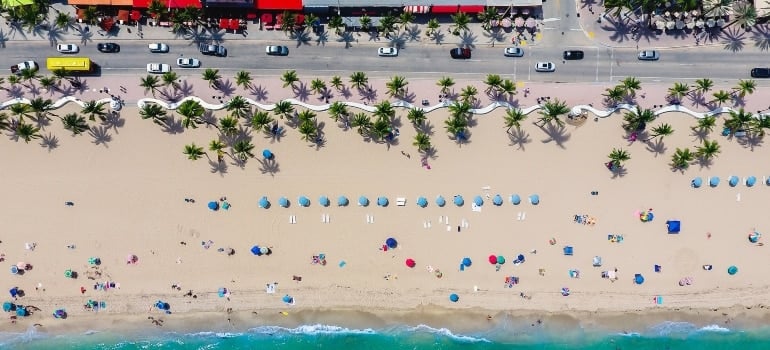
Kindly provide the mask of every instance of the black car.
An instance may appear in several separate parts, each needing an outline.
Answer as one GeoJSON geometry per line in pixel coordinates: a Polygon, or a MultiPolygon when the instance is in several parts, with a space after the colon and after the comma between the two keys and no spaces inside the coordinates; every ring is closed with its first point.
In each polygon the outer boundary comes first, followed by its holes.
{"type": "Polygon", "coordinates": [[[579,50],[567,50],[569,51],[564,51],[563,56],[564,60],[579,60],[584,58],[584,52],[579,50]]]}
{"type": "Polygon", "coordinates": [[[114,43],[98,43],[97,46],[98,51],[102,52],[103,53],[116,53],[120,52],[120,47],[118,44],[114,43]]]}
{"type": "Polygon", "coordinates": [[[212,55],[222,57],[226,57],[227,55],[227,49],[223,46],[218,45],[200,44],[199,48],[201,53],[205,55],[212,55]]]}
{"type": "Polygon", "coordinates": [[[751,71],[751,77],[758,78],[770,78],[770,68],[753,68],[751,71]]]}
{"type": "Polygon", "coordinates": [[[471,50],[467,48],[455,48],[450,50],[450,56],[454,59],[470,59],[471,57],[471,50]]]}

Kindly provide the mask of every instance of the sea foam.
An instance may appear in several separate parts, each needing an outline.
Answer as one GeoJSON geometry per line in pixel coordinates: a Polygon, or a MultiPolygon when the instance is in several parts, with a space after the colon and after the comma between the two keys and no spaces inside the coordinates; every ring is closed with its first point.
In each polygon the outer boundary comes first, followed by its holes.
{"type": "Polygon", "coordinates": [[[456,341],[465,342],[491,342],[487,339],[474,337],[472,336],[455,334],[447,328],[435,328],[422,324],[412,327],[406,327],[405,331],[409,332],[418,333],[429,333],[446,337],[452,339],[456,341]]]}

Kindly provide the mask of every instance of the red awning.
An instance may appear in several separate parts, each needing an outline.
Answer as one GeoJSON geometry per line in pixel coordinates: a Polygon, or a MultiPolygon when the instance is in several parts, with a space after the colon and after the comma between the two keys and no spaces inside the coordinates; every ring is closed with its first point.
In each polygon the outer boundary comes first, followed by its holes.
{"type": "Polygon", "coordinates": [[[442,14],[454,14],[458,12],[459,10],[459,5],[435,5],[431,7],[431,13],[442,14]]]}
{"type": "MultiPolygon", "coordinates": [[[[168,8],[185,8],[191,6],[198,8],[202,8],[201,1],[199,0],[159,0],[168,8]]],[[[148,8],[150,0],[133,0],[133,8],[148,8]]]]}
{"type": "Polygon", "coordinates": [[[263,13],[260,19],[263,24],[272,24],[273,20],[273,18],[272,14],[268,13],[263,13]]]}
{"type": "Polygon", "coordinates": [[[142,17],[141,16],[140,12],[136,10],[132,10],[130,14],[130,17],[132,21],[140,21],[138,20],[142,17]]]}
{"type": "Polygon", "coordinates": [[[240,23],[239,19],[230,19],[230,29],[234,31],[236,31],[240,29],[240,23]]]}
{"type": "Polygon", "coordinates": [[[110,32],[113,28],[115,23],[113,19],[110,17],[104,17],[102,21],[101,22],[101,26],[106,32],[110,32]]]}
{"type": "Polygon", "coordinates": [[[404,11],[419,14],[424,14],[429,12],[430,8],[430,6],[415,5],[404,6],[404,11]]]}
{"type": "Polygon", "coordinates": [[[121,10],[123,9],[119,10],[117,16],[118,20],[126,22],[130,21],[129,20],[129,11],[127,10],[121,10]]]}
{"type": "Polygon", "coordinates": [[[256,8],[263,10],[302,10],[303,8],[302,0],[256,0],[256,8]]]}
{"type": "Polygon", "coordinates": [[[459,11],[461,12],[468,13],[480,13],[484,11],[484,5],[460,5],[459,7],[459,11]]]}
{"type": "Polygon", "coordinates": [[[227,30],[229,26],[229,23],[227,19],[221,18],[219,22],[219,28],[222,29],[227,30]]]}

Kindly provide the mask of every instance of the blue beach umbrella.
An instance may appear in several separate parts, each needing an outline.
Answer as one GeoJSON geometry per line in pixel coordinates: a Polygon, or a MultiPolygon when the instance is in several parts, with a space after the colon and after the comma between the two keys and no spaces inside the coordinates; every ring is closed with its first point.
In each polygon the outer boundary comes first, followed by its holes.
{"type": "Polygon", "coordinates": [[[459,300],[459,296],[457,294],[453,293],[451,295],[450,293],[449,300],[452,302],[458,302],[459,300]]]}
{"type": "Polygon", "coordinates": [[[16,307],[14,303],[10,302],[7,301],[3,303],[3,311],[6,312],[14,311],[16,307]]]}
{"type": "Polygon", "coordinates": [[[521,202],[521,197],[517,194],[513,194],[510,198],[512,204],[517,205],[519,205],[521,202]]]}
{"type": "Polygon", "coordinates": [[[727,271],[729,275],[734,275],[738,272],[738,268],[735,266],[733,265],[729,267],[727,271]]]}
{"type": "Polygon", "coordinates": [[[464,257],[462,260],[462,265],[466,267],[470,267],[472,264],[472,262],[470,258],[468,257],[464,257]]]}
{"type": "Polygon", "coordinates": [[[428,205],[428,202],[426,198],[421,196],[417,199],[416,204],[421,207],[424,208],[428,205]]]}
{"type": "Polygon", "coordinates": [[[635,274],[634,281],[635,284],[639,284],[639,285],[643,284],[645,280],[642,274],[635,274]]]}
{"type": "Polygon", "coordinates": [[[766,185],[770,186],[770,177],[767,177],[765,183],[766,185]]]}
{"type": "Polygon", "coordinates": [[[258,204],[260,208],[268,209],[270,207],[270,203],[266,196],[262,196],[258,203],[258,204]]]}
{"type": "Polygon", "coordinates": [[[718,186],[720,182],[720,178],[718,177],[711,177],[709,180],[709,186],[712,187],[716,187],[718,186]]]}
{"type": "Polygon", "coordinates": [[[282,297],[282,301],[285,303],[290,304],[294,302],[294,298],[287,294],[282,297]]]}
{"type": "Polygon", "coordinates": [[[377,200],[377,205],[383,207],[387,207],[389,203],[388,199],[384,196],[380,196],[377,200]]]}
{"type": "Polygon", "coordinates": [[[254,245],[250,250],[251,251],[253,255],[259,256],[262,255],[260,248],[258,245],[254,245]]]}
{"type": "Polygon", "coordinates": [[[734,187],[738,185],[739,181],[739,178],[736,176],[731,176],[728,181],[728,183],[730,187],[734,187]]]}
{"type": "Polygon", "coordinates": [[[319,197],[319,204],[324,207],[328,207],[330,205],[330,201],[328,197],[324,195],[323,195],[319,197]]]}
{"type": "Polygon", "coordinates": [[[279,200],[279,205],[284,208],[287,208],[289,205],[289,200],[285,197],[281,197],[279,200]]]}
{"type": "Polygon", "coordinates": [[[756,177],[754,176],[750,176],[746,179],[745,183],[747,187],[753,187],[756,183],[756,177]]]}
{"type": "Polygon", "coordinates": [[[436,205],[440,207],[444,207],[446,205],[446,201],[444,197],[440,195],[436,198],[436,205]]]}
{"type": "Polygon", "coordinates": [[[539,195],[538,194],[534,194],[529,196],[529,200],[532,205],[538,205],[540,201],[539,195]]]}
{"type": "Polygon", "coordinates": [[[28,313],[26,308],[22,306],[17,306],[16,311],[16,315],[21,317],[25,317],[28,316],[28,313]]]}
{"type": "Polygon", "coordinates": [[[298,199],[298,203],[303,207],[308,207],[310,204],[310,199],[305,196],[300,196],[298,199]]]}
{"type": "Polygon", "coordinates": [[[457,195],[455,196],[454,197],[454,204],[457,206],[463,206],[464,204],[464,200],[462,196],[461,195],[457,195]]]}
{"type": "Polygon", "coordinates": [[[219,203],[215,201],[210,201],[208,204],[208,208],[213,211],[217,211],[219,208],[219,203]]]}
{"type": "Polygon", "coordinates": [[[701,177],[695,177],[691,182],[691,186],[694,188],[700,188],[702,185],[703,181],[701,177]]]}
{"type": "Polygon", "coordinates": [[[266,159],[273,159],[274,155],[269,149],[264,149],[262,152],[263,157],[266,159]]]}
{"type": "Polygon", "coordinates": [[[503,202],[503,200],[500,194],[498,194],[493,197],[493,201],[492,201],[495,206],[501,206],[503,202]]]}
{"type": "Polygon", "coordinates": [[[358,205],[360,206],[367,207],[369,204],[369,199],[363,195],[359,197],[358,201],[358,205]]]}
{"type": "Polygon", "coordinates": [[[15,275],[19,273],[19,269],[18,268],[16,265],[11,265],[10,272],[15,275]]]}
{"type": "Polygon", "coordinates": [[[477,195],[474,199],[474,204],[477,206],[483,206],[484,202],[482,197],[477,195]]]}
{"type": "Polygon", "coordinates": [[[342,195],[338,197],[338,202],[337,200],[338,206],[347,206],[349,203],[349,201],[347,197],[343,195],[342,195]]]}
{"type": "Polygon", "coordinates": [[[395,238],[389,237],[391,238],[387,238],[385,242],[388,248],[393,249],[397,247],[398,243],[395,238]]]}

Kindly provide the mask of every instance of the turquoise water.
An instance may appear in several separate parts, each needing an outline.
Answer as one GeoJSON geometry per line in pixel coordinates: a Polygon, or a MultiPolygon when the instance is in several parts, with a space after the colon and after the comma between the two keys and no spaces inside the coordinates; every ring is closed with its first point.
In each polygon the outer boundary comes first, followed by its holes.
{"type": "Polygon", "coordinates": [[[455,334],[445,329],[437,329],[422,325],[413,327],[404,326],[378,330],[368,329],[350,329],[333,326],[312,325],[293,328],[271,327],[258,327],[242,333],[225,333],[203,332],[182,334],[178,333],[157,333],[127,337],[114,334],[95,332],[80,335],[48,336],[32,331],[22,334],[0,333],[0,348],[7,349],[175,349],[281,349],[285,350],[316,349],[418,350],[423,349],[459,350],[534,349],[542,350],[559,349],[596,349],[671,350],[770,349],[770,332],[766,329],[745,330],[737,331],[716,326],[698,327],[683,322],[665,322],[638,333],[626,334],[601,334],[583,330],[560,332],[558,337],[540,330],[518,331],[495,329],[476,334],[455,334]]]}

